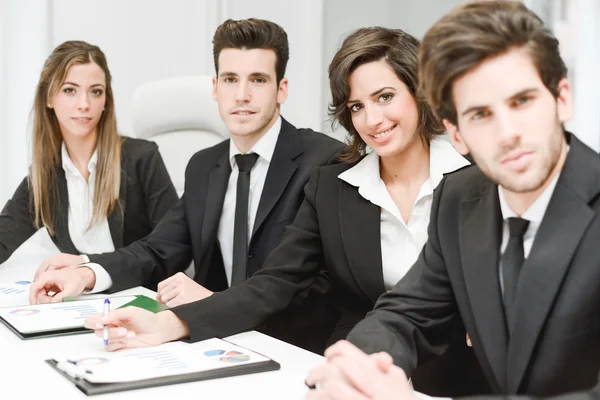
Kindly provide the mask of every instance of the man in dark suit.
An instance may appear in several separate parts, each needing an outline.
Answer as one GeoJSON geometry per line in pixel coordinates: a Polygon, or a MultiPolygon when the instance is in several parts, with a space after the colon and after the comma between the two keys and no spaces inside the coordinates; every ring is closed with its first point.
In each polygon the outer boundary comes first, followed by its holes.
{"type": "MultiPolygon", "coordinates": [[[[287,35],[281,27],[269,21],[251,19],[239,21],[226,20],[217,30],[213,39],[216,75],[213,79],[213,96],[218,103],[220,114],[231,132],[231,139],[199,152],[192,157],[186,170],[185,193],[149,236],[113,253],[89,255],[89,260],[79,268],[44,273],[32,286],[30,297],[31,302],[46,300],[48,291],[57,292],[52,301],[79,294],[84,290],[113,292],[139,285],[154,286],[158,281],[158,299],[170,306],[191,302],[241,282],[261,268],[266,257],[280,241],[286,225],[292,222],[303,199],[303,190],[312,169],[332,162],[344,147],[342,143],[309,129],[297,129],[280,116],[279,107],[287,98],[288,82],[284,75],[289,55],[287,35]],[[181,273],[194,259],[195,275],[193,280],[181,273]]],[[[298,297],[296,311],[275,318],[266,331],[291,342],[312,349],[316,342],[305,334],[321,322],[327,323],[328,305],[326,293],[329,287],[327,278],[323,276],[298,297]]]]}
{"type": "Polygon", "coordinates": [[[534,14],[519,2],[491,1],[465,4],[444,17],[426,34],[420,50],[420,76],[424,94],[445,123],[455,147],[462,153],[470,152],[478,165],[448,175],[438,187],[433,204],[429,228],[429,239],[414,267],[391,291],[381,296],[372,312],[350,332],[348,338],[326,350],[327,363],[311,372],[306,383],[316,388],[308,394],[309,399],[366,398],[386,399],[415,398],[405,378],[428,357],[445,352],[448,342],[466,328],[467,338],[495,395],[512,396],[578,398],[599,397],[600,385],[596,385],[600,366],[600,223],[600,157],[561,126],[571,115],[571,91],[557,41],[534,14]]]}

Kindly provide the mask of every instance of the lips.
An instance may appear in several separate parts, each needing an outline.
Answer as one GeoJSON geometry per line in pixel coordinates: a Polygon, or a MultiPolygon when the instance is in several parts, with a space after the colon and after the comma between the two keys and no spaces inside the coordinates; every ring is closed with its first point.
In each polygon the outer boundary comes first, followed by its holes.
{"type": "Polygon", "coordinates": [[[231,113],[232,115],[243,116],[250,116],[255,114],[256,112],[251,110],[243,109],[241,110],[236,110],[231,113]]]}
{"type": "Polygon", "coordinates": [[[512,152],[506,156],[501,160],[501,164],[507,166],[507,167],[516,171],[524,171],[528,166],[532,158],[533,158],[534,152],[520,150],[512,152]]]}
{"type": "Polygon", "coordinates": [[[395,128],[396,128],[397,124],[393,125],[393,126],[382,129],[375,133],[369,135],[376,141],[380,141],[383,140],[388,137],[395,128]]]}
{"type": "Polygon", "coordinates": [[[71,119],[75,122],[81,124],[85,124],[89,123],[92,119],[91,117],[72,117],[71,119]]]}

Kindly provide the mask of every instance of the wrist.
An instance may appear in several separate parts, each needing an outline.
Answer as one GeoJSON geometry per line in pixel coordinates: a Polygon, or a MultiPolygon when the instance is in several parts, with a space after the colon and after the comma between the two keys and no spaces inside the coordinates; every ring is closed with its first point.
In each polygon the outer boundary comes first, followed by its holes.
{"type": "Polygon", "coordinates": [[[178,340],[189,336],[189,329],[186,323],[177,317],[176,314],[171,311],[164,311],[157,313],[158,323],[158,329],[162,336],[162,342],[168,342],[178,340]]]}
{"type": "Polygon", "coordinates": [[[83,266],[85,267],[80,267],[75,270],[76,272],[85,284],[85,290],[91,290],[95,287],[96,281],[96,276],[94,272],[91,268],[87,267],[83,266]]]}

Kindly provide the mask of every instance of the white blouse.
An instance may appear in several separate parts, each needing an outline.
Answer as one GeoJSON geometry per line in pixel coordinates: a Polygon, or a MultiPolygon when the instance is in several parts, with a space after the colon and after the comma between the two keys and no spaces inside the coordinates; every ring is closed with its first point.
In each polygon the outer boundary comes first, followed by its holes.
{"type": "Polygon", "coordinates": [[[431,141],[430,150],[430,177],[422,185],[415,201],[409,221],[405,223],[398,208],[387,190],[383,181],[380,176],[379,157],[375,152],[371,152],[352,168],[340,174],[339,178],[358,188],[359,194],[364,198],[381,208],[381,220],[380,224],[383,277],[386,290],[391,289],[408,271],[416,261],[427,238],[427,233],[434,190],[443,178],[443,174],[451,172],[466,166],[470,163],[456,151],[450,143],[443,139],[437,138],[431,141]]]}

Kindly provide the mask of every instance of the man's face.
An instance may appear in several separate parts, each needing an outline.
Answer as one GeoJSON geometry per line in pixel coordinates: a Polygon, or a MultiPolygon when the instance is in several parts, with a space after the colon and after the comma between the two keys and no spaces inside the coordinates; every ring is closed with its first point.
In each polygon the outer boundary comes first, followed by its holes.
{"type": "Polygon", "coordinates": [[[217,76],[213,78],[213,97],[218,103],[219,113],[232,135],[249,139],[262,136],[272,125],[279,115],[279,107],[287,98],[287,79],[282,79],[278,86],[275,69],[276,56],[273,50],[257,49],[246,50],[227,48],[220,52],[218,62],[219,70],[217,76]]]}
{"type": "Polygon", "coordinates": [[[506,189],[516,193],[532,192],[542,187],[556,167],[562,150],[566,145],[561,124],[572,116],[570,84],[565,78],[558,83],[559,98],[555,98],[543,83],[528,52],[521,48],[487,60],[453,83],[453,93],[458,125],[454,125],[445,119],[444,123],[457,150],[463,154],[470,153],[481,170],[491,179],[506,189]]]}

